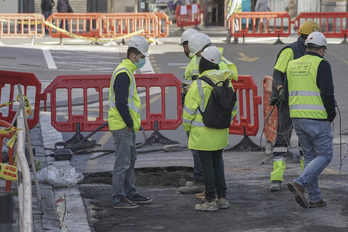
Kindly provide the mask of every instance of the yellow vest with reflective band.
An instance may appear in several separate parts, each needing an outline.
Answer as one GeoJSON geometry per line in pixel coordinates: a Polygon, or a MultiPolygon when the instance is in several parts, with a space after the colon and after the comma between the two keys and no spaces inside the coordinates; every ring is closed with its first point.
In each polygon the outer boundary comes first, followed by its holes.
{"type": "MultiPolygon", "coordinates": [[[[206,127],[203,122],[203,118],[198,108],[199,106],[203,113],[209,98],[211,94],[213,87],[208,84],[202,80],[198,76],[198,79],[192,83],[188,92],[186,96],[185,101],[183,117],[183,124],[185,131],[189,131],[189,136],[188,147],[191,149],[207,151],[213,151],[221,149],[227,146],[229,142],[228,139],[229,129],[217,129],[206,127]]],[[[215,83],[226,80],[230,76],[232,75],[232,71],[228,70],[209,70],[204,72],[199,76],[206,76],[210,79],[215,83]]],[[[233,119],[237,112],[237,102],[232,112],[232,117],[231,122],[232,124],[233,119]]],[[[230,85],[233,89],[232,83],[230,85]]]]}
{"type": "MultiPolygon", "coordinates": [[[[194,75],[199,76],[199,63],[197,60],[197,56],[194,56],[188,65],[185,70],[185,74],[184,78],[183,83],[187,85],[191,85],[193,81],[192,78],[194,75]]],[[[234,73],[232,75],[228,77],[231,81],[232,80],[238,81],[238,74],[237,70],[236,65],[231,62],[222,56],[221,62],[219,64],[219,70],[230,70],[234,73]]],[[[221,47],[217,48],[220,50],[221,54],[223,54],[223,48],[221,47]]]]}
{"type": "Polygon", "coordinates": [[[311,55],[306,55],[298,59],[294,60],[289,63],[287,71],[287,75],[289,95],[289,100],[290,118],[299,118],[322,119],[327,119],[327,113],[320,95],[320,90],[316,84],[317,78],[317,72],[320,62],[325,59],[320,57],[311,55]]]}
{"type": "Polygon", "coordinates": [[[134,75],[133,74],[136,68],[136,67],[129,59],[125,59],[114,71],[110,82],[109,99],[109,103],[110,109],[108,115],[108,122],[110,130],[117,130],[122,129],[126,127],[126,125],[117,108],[116,107],[114,85],[117,75],[123,72],[127,74],[129,78],[130,82],[129,88],[128,105],[129,111],[133,121],[134,132],[139,130],[141,121],[140,116],[141,102],[136,89],[137,89],[134,75]]]}

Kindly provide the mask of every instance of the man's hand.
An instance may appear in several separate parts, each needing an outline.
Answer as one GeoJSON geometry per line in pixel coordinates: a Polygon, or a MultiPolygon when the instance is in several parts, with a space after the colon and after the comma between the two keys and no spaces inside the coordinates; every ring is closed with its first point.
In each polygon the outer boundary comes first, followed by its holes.
{"type": "Polygon", "coordinates": [[[188,91],[190,87],[189,85],[183,87],[183,92],[186,94],[188,91]]]}
{"type": "Polygon", "coordinates": [[[280,100],[284,100],[284,88],[282,87],[278,90],[279,98],[280,100]]]}

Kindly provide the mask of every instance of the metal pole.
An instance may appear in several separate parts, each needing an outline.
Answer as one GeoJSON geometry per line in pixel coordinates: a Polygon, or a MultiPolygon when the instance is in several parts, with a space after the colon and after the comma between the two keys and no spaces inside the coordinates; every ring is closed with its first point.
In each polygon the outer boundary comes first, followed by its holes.
{"type": "Polygon", "coordinates": [[[22,91],[21,86],[22,85],[18,84],[18,90],[20,97],[19,99],[20,103],[20,108],[22,109],[23,115],[24,124],[26,132],[28,147],[31,164],[31,166],[33,173],[35,185],[36,195],[40,203],[41,209],[42,207],[41,195],[40,191],[37,176],[36,169],[33,152],[32,151],[32,146],[30,136],[29,129],[26,112],[25,111],[24,100],[22,91]]]}

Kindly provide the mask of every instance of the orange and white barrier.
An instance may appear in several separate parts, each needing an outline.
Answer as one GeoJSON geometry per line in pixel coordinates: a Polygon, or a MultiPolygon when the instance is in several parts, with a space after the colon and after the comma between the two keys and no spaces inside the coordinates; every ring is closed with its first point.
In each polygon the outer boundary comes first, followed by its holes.
{"type": "Polygon", "coordinates": [[[30,14],[22,13],[20,14],[0,14],[0,38],[24,38],[35,39],[42,38],[45,33],[44,26],[43,21],[44,23],[44,17],[40,14],[30,14]]]}

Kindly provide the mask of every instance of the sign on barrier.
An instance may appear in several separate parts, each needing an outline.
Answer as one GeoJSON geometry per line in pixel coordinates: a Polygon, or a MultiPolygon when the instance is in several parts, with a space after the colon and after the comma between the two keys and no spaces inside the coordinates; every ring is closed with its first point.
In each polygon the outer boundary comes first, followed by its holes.
{"type": "MultiPolygon", "coordinates": [[[[29,130],[35,127],[39,121],[40,103],[41,100],[44,100],[44,96],[41,92],[41,83],[34,73],[26,73],[6,71],[0,71],[0,103],[5,103],[10,101],[15,100],[18,94],[18,89],[17,85],[21,84],[24,89],[24,95],[27,96],[32,107],[34,107],[33,114],[28,119],[29,130]]],[[[0,108],[0,119],[10,122],[12,121],[16,113],[16,109],[14,108],[13,104],[8,105],[8,106],[0,108]]]]}
{"type": "Polygon", "coordinates": [[[287,37],[291,34],[290,27],[291,23],[291,19],[290,15],[286,12],[239,12],[233,14],[228,20],[228,27],[234,37],[238,38],[241,37],[287,37]],[[239,31],[236,31],[235,26],[236,20],[238,23],[239,31]],[[260,25],[260,30],[258,30],[257,21],[260,25]],[[244,27],[242,23],[243,21],[251,23],[245,23],[244,27]],[[267,28],[263,28],[263,23],[265,23],[266,27],[267,28]]]}
{"type": "Polygon", "coordinates": [[[265,124],[264,134],[265,138],[270,141],[271,141],[274,145],[277,134],[277,107],[275,106],[271,106],[270,104],[270,100],[272,89],[273,81],[272,77],[268,76],[264,76],[263,81],[263,99],[264,119],[264,126],[265,124]],[[270,116],[270,114],[272,110],[272,114],[270,116]]]}
{"type": "Polygon", "coordinates": [[[252,76],[244,75],[238,75],[238,81],[232,81],[233,86],[237,94],[238,104],[238,112],[231,125],[229,129],[229,133],[239,135],[254,136],[257,134],[259,127],[259,118],[258,107],[261,103],[261,97],[257,95],[257,87],[255,82],[252,76]]]}
{"type": "Polygon", "coordinates": [[[26,38],[35,39],[44,37],[45,32],[43,23],[45,18],[40,14],[28,14],[23,13],[19,14],[0,14],[0,38],[26,38]]]}
{"type": "Polygon", "coordinates": [[[195,26],[197,27],[201,22],[202,21],[201,16],[202,12],[201,7],[199,4],[193,4],[191,5],[180,5],[176,8],[175,15],[177,26],[182,28],[185,26],[195,26]]]}
{"type": "MultiPolygon", "coordinates": [[[[88,132],[93,131],[106,122],[107,122],[107,110],[104,109],[108,102],[108,96],[111,75],[75,75],[73,76],[59,76],[46,88],[44,92],[46,96],[45,111],[47,107],[47,102],[50,98],[51,118],[52,126],[61,132],[75,132],[78,123],[80,131],[88,132]],[[91,108],[94,112],[98,111],[97,116],[92,117],[91,108]],[[47,94],[51,96],[47,100],[47,94]],[[60,109],[63,114],[59,114],[60,109]],[[59,105],[66,106],[63,108],[59,105]],[[93,102],[93,104],[88,103],[93,102]]],[[[174,130],[181,125],[182,108],[180,103],[181,91],[181,83],[172,73],[167,74],[135,74],[136,82],[138,88],[144,88],[146,112],[141,124],[145,130],[154,130],[157,125],[160,130],[174,130]],[[152,88],[159,89],[160,97],[160,105],[161,111],[157,113],[151,112],[151,97],[150,93],[152,88]],[[176,108],[172,109],[174,104],[167,104],[171,107],[167,106],[166,101],[173,101],[173,99],[169,99],[166,94],[167,89],[169,91],[175,91],[176,99],[176,108]],[[175,111],[176,117],[168,118],[167,115],[168,108],[175,111]]],[[[101,131],[107,131],[109,127],[104,127],[101,131]]]]}

